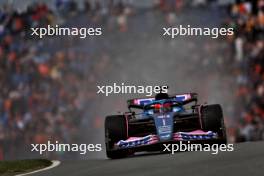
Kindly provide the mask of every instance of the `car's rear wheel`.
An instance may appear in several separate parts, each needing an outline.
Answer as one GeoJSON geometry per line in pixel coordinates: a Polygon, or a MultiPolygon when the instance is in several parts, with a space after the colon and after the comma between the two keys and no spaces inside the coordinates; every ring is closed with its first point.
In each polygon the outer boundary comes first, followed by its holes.
{"type": "Polygon", "coordinates": [[[114,144],[120,140],[124,140],[127,139],[127,124],[126,117],[122,115],[113,115],[111,116],[107,116],[105,120],[105,136],[106,150],[106,154],[108,158],[112,158],[113,159],[126,157],[128,155],[128,151],[126,150],[118,150],[114,149],[113,151],[114,144]]]}
{"type": "Polygon", "coordinates": [[[220,137],[219,142],[219,143],[223,143],[226,144],[227,142],[226,136],[226,132],[223,115],[222,109],[220,105],[219,104],[215,104],[213,105],[209,105],[203,106],[201,114],[202,114],[202,126],[203,130],[217,132],[220,137]]]}

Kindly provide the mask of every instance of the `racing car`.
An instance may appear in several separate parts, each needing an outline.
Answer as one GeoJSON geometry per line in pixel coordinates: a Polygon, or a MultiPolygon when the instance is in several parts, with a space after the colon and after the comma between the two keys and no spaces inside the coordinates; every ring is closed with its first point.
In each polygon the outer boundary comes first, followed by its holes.
{"type": "Polygon", "coordinates": [[[111,115],[106,117],[105,122],[105,133],[106,153],[107,157],[113,159],[126,157],[140,151],[150,151],[161,150],[162,144],[171,143],[176,143],[180,141],[203,142],[211,142],[221,144],[226,144],[226,134],[222,110],[221,106],[218,104],[207,105],[209,104],[198,104],[197,93],[188,93],[172,95],[169,95],[165,93],[160,93],[153,97],[131,99],[127,101],[128,109],[129,111],[119,115],[111,115]]]}

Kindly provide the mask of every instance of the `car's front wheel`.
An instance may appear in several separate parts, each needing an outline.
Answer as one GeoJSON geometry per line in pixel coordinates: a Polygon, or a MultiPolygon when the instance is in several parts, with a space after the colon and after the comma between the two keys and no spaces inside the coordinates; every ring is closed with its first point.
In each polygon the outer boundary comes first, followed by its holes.
{"type": "Polygon", "coordinates": [[[223,143],[225,144],[227,143],[226,134],[226,130],[224,122],[223,114],[221,106],[218,104],[212,104],[214,105],[209,105],[203,106],[202,111],[202,126],[203,130],[217,132],[220,137],[219,143],[223,143]]]}
{"type": "Polygon", "coordinates": [[[128,130],[126,117],[122,115],[113,115],[111,116],[107,116],[105,120],[105,135],[106,153],[107,157],[113,159],[122,158],[128,156],[128,151],[126,150],[118,150],[114,149],[114,144],[120,140],[124,140],[127,139],[127,130],[128,130]]]}

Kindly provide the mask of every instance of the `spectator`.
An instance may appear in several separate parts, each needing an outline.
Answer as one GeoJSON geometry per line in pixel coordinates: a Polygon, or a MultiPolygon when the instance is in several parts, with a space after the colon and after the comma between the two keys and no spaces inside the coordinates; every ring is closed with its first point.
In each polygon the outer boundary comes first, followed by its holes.
{"type": "MultiPolygon", "coordinates": [[[[256,1],[239,1],[233,4],[231,10],[232,20],[228,22],[230,26],[233,26],[236,32],[235,36],[232,40],[232,44],[235,48],[234,58],[238,61],[236,68],[239,68],[237,79],[239,84],[237,92],[237,98],[240,103],[237,107],[244,106],[244,111],[238,121],[237,120],[239,132],[236,137],[237,141],[264,140],[263,136],[264,112],[264,67],[264,42],[263,37],[264,31],[263,18],[264,0],[258,0],[256,1]]],[[[238,115],[241,108],[237,108],[238,115]]]]}

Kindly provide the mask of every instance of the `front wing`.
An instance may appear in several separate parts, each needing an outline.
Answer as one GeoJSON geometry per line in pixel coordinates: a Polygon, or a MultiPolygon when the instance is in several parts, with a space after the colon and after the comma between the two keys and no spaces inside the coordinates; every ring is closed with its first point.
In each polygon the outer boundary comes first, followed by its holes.
{"type": "MultiPolygon", "coordinates": [[[[173,138],[169,141],[165,141],[167,142],[188,141],[204,141],[209,140],[218,139],[218,134],[214,132],[210,131],[204,132],[206,131],[198,130],[194,130],[196,131],[186,132],[177,132],[173,134],[173,138]]],[[[126,149],[138,147],[146,146],[160,143],[158,136],[154,134],[152,134],[142,137],[131,137],[126,140],[121,140],[116,143],[114,147],[116,149],[126,149]]]]}

